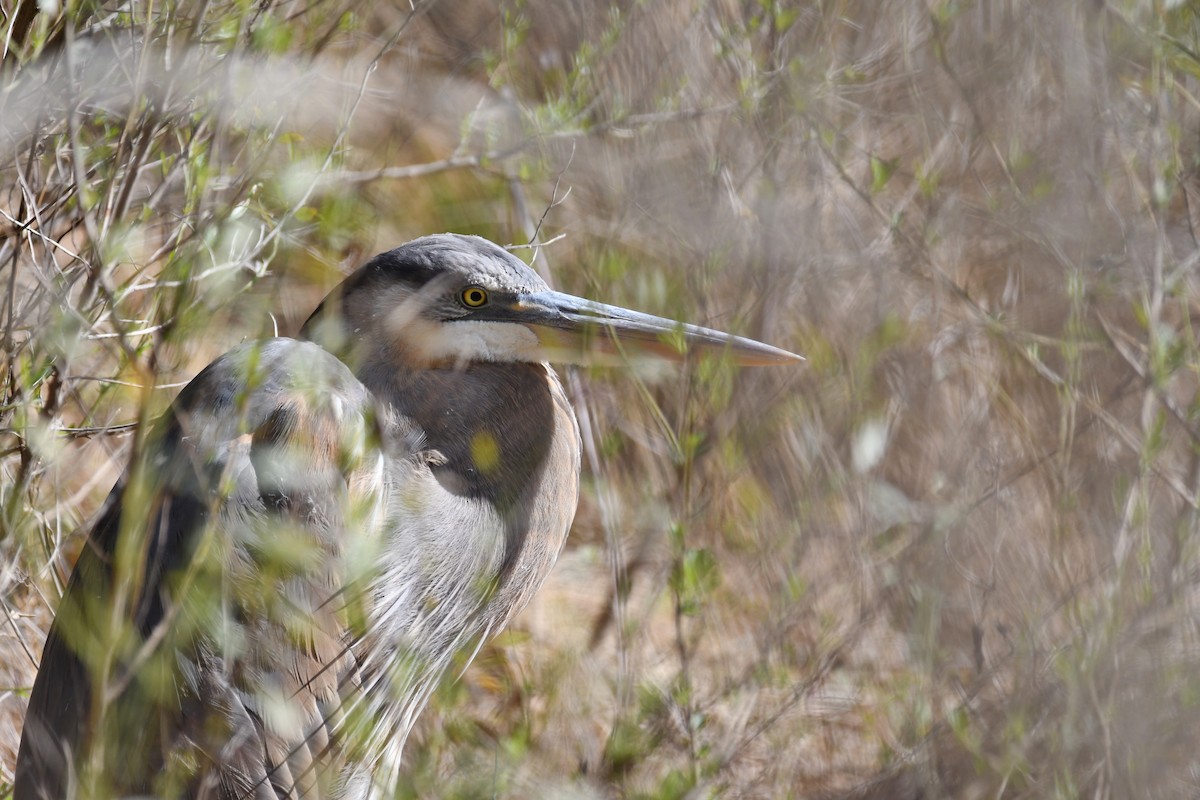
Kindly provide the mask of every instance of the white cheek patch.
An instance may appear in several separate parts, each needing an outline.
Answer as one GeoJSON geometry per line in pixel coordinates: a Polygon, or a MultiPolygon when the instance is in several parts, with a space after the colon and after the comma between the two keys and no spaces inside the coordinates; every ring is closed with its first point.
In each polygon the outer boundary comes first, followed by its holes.
{"type": "Polygon", "coordinates": [[[528,328],[518,323],[472,321],[430,322],[412,314],[401,306],[388,318],[388,331],[398,348],[411,358],[431,362],[452,362],[457,364],[472,361],[509,362],[540,362],[538,337],[528,328]]]}
{"type": "Polygon", "coordinates": [[[443,338],[458,343],[452,347],[461,358],[501,362],[540,362],[539,339],[527,326],[517,323],[463,321],[443,325],[439,327],[443,338]]]}

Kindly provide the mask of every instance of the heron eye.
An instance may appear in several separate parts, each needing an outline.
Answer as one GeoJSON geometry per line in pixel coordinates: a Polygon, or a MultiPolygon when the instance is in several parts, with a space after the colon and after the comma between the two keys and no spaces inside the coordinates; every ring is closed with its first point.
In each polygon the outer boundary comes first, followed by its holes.
{"type": "Polygon", "coordinates": [[[460,292],[460,299],[463,304],[470,308],[478,308],[484,306],[488,301],[488,294],[483,288],[476,286],[469,286],[460,292]]]}

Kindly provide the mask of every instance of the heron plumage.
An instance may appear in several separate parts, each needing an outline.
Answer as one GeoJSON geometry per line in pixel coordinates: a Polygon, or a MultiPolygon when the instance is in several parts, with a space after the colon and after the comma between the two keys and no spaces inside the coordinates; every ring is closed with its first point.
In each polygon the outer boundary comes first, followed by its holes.
{"type": "Polygon", "coordinates": [[[540,587],[565,541],[578,500],[581,445],[577,422],[548,357],[573,359],[620,336],[670,356],[683,353],[658,339],[671,331],[708,350],[726,350],[748,363],[783,363],[799,357],[762,344],[553,292],[537,274],[491,241],[450,234],[419,239],[369,260],[326,299],[301,332],[310,341],[275,339],[238,346],[209,365],[184,389],[114,490],[83,549],[50,633],[30,700],[17,766],[14,800],[73,797],[83,780],[89,795],[149,794],[201,798],[355,798],[394,791],[401,750],[417,716],[455,655],[502,629],[540,587]]]}

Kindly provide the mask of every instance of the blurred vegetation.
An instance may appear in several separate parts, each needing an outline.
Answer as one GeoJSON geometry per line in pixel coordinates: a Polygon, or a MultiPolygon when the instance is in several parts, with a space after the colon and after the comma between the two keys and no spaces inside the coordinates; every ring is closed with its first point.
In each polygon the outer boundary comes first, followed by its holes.
{"type": "Polygon", "coordinates": [[[719,363],[568,375],[586,444],[584,497],[568,549],[533,607],[437,696],[405,752],[410,797],[1195,797],[1200,791],[1200,348],[1190,315],[1200,298],[1200,10],[1193,2],[988,0],[613,2],[580,0],[375,4],[353,0],[113,4],[0,0],[0,798],[10,783],[24,705],[51,614],[89,522],[138,445],[140,430],[202,365],[243,338],[294,331],[327,289],[368,255],[424,233],[453,229],[511,243],[560,289],[747,334],[808,355],[804,369],[736,370],[719,363]]]}

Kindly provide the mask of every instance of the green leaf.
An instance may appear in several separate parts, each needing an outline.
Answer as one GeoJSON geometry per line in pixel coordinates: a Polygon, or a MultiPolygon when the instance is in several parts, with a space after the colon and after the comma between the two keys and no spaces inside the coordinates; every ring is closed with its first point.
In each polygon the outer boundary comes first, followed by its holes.
{"type": "Polygon", "coordinates": [[[689,616],[697,614],[704,602],[720,583],[719,567],[716,559],[709,550],[702,548],[689,548],[684,553],[672,573],[670,584],[678,599],[682,613],[689,616]]]}
{"type": "Polygon", "coordinates": [[[872,178],[871,194],[875,194],[882,190],[892,176],[899,163],[899,159],[883,159],[872,154],[870,161],[872,178]]]}

